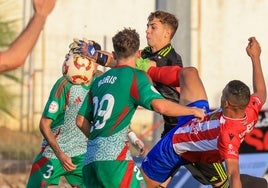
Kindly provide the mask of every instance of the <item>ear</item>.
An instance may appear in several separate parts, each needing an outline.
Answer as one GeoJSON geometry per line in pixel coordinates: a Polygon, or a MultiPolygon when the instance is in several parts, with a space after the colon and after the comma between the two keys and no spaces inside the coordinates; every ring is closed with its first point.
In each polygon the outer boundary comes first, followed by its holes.
{"type": "Polygon", "coordinates": [[[171,39],[171,31],[172,33],[171,29],[167,26],[165,28],[165,33],[164,37],[170,39],[171,39]]]}
{"type": "Polygon", "coordinates": [[[141,56],[141,50],[138,50],[137,55],[139,59],[141,56]]]}
{"type": "Polygon", "coordinates": [[[114,51],[112,51],[112,55],[114,60],[116,60],[116,55],[114,51]]]}
{"type": "Polygon", "coordinates": [[[168,30],[167,28],[165,37],[167,38],[171,38],[170,35],[171,37],[170,33],[171,33],[169,28],[168,30]]]}
{"type": "Polygon", "coordinates": [[[224,107],[226,108],[231,107],[231,103],[230,105],[229,101],[226,100],[225,102],[225,106],[224,107]]]}

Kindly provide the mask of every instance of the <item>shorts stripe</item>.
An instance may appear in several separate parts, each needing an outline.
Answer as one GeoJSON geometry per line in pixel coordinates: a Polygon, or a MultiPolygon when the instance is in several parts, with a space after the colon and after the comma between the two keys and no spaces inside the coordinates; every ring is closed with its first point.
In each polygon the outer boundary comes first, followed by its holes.
{"type": "Polygon", "coordinates": [[[221,185],[221,188],[229,188],[229,181],[227,179],[223,185],[221,185]]]}
{"type": "Polygon", "coordinates": [[[134,161],[129,161],[127,167],[125,174],[120,185],[120,188],[130,187],[133,174],[134,165],[134,161]]]}
{"type": "Polygon", "coordinates": [[[38,168],[41,168],[48,160],[49,162],[49,159],[45,157],[42,157],[42,158],[34,163],[31,170],[30,175],[31,175],[38,170],[40,169],[38,168]]]}
{"type": "Polygon", "coordinates": [[[218,174],[221,179],[222,180],[226,180],[227,178],[227,176],[225,170],[222,166],[221,163],[213,163],[213,165],[216,170],[218,174]]]}
{"type": "Polygon", "coordinates": [[[126,158],[129,147],[127,143],[124,148],[123,148],[121,152],[118,156],[116,160],[125,160],[126,158]]]}

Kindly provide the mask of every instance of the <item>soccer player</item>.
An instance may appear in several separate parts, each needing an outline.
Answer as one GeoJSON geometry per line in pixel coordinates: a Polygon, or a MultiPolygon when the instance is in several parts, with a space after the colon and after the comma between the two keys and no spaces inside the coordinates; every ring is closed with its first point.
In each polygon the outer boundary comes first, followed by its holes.
{"type": "MultiPolygon", "coordinates": [[[[183,67],[181,56],[176,52],[174,48],[171,44],[171,41],[177,30],[179,23],[177,19],[174,15],[164,11],[156,10],[158,11],[153,12],[149,15],[148,20],[146,32],[146,37],[148,46],[144,48],[141,52],[141,56],[143,60],[150,60],[156,62],[156,67],[169,66],[178,66],[183,67]]],[[[154,82],[155,88],[166,98],[179,103],[179,99],[180,95],[176,87],[167,86],[159,82],[154,82]]],[[[177,121],[177,117],[163,116],[164,122],[164,130],[163,135],[176,125],[177,121]]]]}
{"type": "Polygon", "coordinates": [[[23,65],[27,57],[36,43],[46,21],[47,17],[53,9],[55,5],[56,1],[57,0],[33,0],[34,12],[34,14],[26,27],[21,33],[12,43],[6,51],[4,51],[0,52],[0,72],[8,71],[19,67],[23,65]]]}
{"type": "MultiPolygon", "coordinates": [[[[253,89],[254,93],[251,96],[249,86],[238,80],[232,80],[226,85],[222,92],[221,103],[221,108],[209,113],[209,107],[205,90],[196,69],[192,67],[189,67],[178,70],[178,75],[180,75],[180,87],[181,89],[180,104],[192,107],[205,108],[208,113],[202,122],[198,121],[191,116],[184,116],[180,117],[177,126],[169,132],[153,147],[144,160],[141,167],[148,187],[156,187],[167,179],[179,165],[183,165],[190,163],[200,162],[205,164],[214,162],[225,161],[228,180],[231,188],[241,188],[242,186],[240,179],[239,164],[239,147],[246,134],[252,131],[258,119],[258,114],[262,107],[267,97],[265,83],[262,71],[260,59],[261,49],[256,39],[252,36],[246,49],[247,53],[251,57],[253,72],[253,89]]],[[[266,181],[265,186],[268,186],[266,181]]]]}
{"type": "MultiPolygon", "coordinates": [[[[171,40],[172,40],[176,32],[179,25],[178,19],[172,14],[168,12],[158,10],[153,12],[148,16],[148,20],[146,33],[146,37],[148,46],[143,49],[141,53],[143,61],[139,62],[138,66],[145,66],[146,64],[145,60],[149,60],[154,61],[157,67],[168,66],[178,66],[182,67],[183,66],[181,57],[175,50],[171,44],[171,40]]],[[[228,186],[223,183],[227,181],[227,176],[221,163],[215,163],[211,164],[190,164],[184,165],[192,174],[197,180],[203,184],[213,185],[213,187],[219,187],[220,185],[224,188],[228,186]]],[[[161,94],[163,96],[166,98],[179,103],[180,97],[179,88],[161,83],[153,80],[156,88],[161,94]]],[[[163,115],[164,125],[164,129],[161,136],[163,136],[168,132],[176,125],[178,121],[176,117],[167,116],[163,115]]],[[[168,185],[169,181],[163,183],[162,186],[164,187],[168,185]]],[[[176,172],[174,170],[174,175],[176,172]]]]}
{"type": "Polygon", "coordinates": [[[138,33],[132,29],[126,28],[119,32],[112,38],[115,58],[117,61],[117,66],[107,71],[102,75],[96,78],[93,82],[88,95],[79,111],[77,118],[77,124],[80,128],[88,137],[87,151],[83,171],[83,175],[85,186],[89,188],[94,187],[145,187],[143,178],[135,164],[130,154],[126,138],[131,119],[136,109],[139,105],[162,114],[174,116],[185,115],[193,115],[202,119],[204,111],[202,109],[187,107],[178,104],[165,99],[156,91],[145,72],[140,70],[135,69],[136,60],[139,58],[139,48],[140,42],[138,33]],[[89,132],[89,125],[91,128],[91,132],[89,132]]]}
{"type": "MultiPolygon", "coordinates": [[[[45,188],[51,185],[58,185],[61,176],[64,176],[69,184],[74,188],[82,188],[83,183],[82,178],[82,171],[83,163],[86,151],[86,142],[87,138],[85,136],[76,125],[76,116],[81,105],[82,105],[83,101],[89,90],[92,73],[96,74],[97,70],[97,65],[91,60],[89,58],[87,62],[91,62],[90,70],[87,72],[93,71],[87,75],[88,81],[82,84],[77,84],[69,80],[64,76],[60,77],[54,85],[51,91],[40,121],[39,128],[44,138],[42,144],[41,150],[34,160],[31,170],[29,179],[27,184],[27,188],[40,187],[45,188]]],[[[75,61],[69,57],[73,54],[71,49],[70,51],[66,56],[65,61],[75,61]]],[[[101,47],[96,42],[93,46],[97,49],[101,47]]],[[[76,54],[77,58],[80,56],[76,54]]]]}

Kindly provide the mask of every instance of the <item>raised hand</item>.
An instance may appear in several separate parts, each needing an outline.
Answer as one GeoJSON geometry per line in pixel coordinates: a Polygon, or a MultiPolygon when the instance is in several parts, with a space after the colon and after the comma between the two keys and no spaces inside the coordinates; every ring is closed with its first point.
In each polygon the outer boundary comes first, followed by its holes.
{"type": "Polygon", "coordinates": [[[259,58],[261,53],[261,48],[258,42],[255,37],[250,37],[248,40],[249,42],[246,48],[247,54],[252,58],[257,58],[255,57],[259,58]]]}
{"type": "Polygon", "coordinates": [[[69,46],[70,51],[68,52],[71,54],[78,54],[84,56],[86,56],[92,59],[96,60],[97,58],[97,50],[100,50],[100,46],[100,45],[91,40],[83,39],[84,40],[77,39],[73,39],[74,43],[73,41],[69,46]],[[99,48],[99,49],[95,49],[98,48],[99,48]]]}

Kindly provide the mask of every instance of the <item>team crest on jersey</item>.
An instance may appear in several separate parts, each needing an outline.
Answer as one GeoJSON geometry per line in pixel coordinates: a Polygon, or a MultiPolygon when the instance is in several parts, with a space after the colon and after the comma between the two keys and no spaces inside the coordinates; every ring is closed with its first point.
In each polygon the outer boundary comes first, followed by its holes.
{"type": "Polygon", "coordinates": [[[59,106],[57,102],[55,101],[53,101],[50,103],[49,110],[48,109],[49,113],[54,113],[58,111],[58,106],[59,106]]]}

